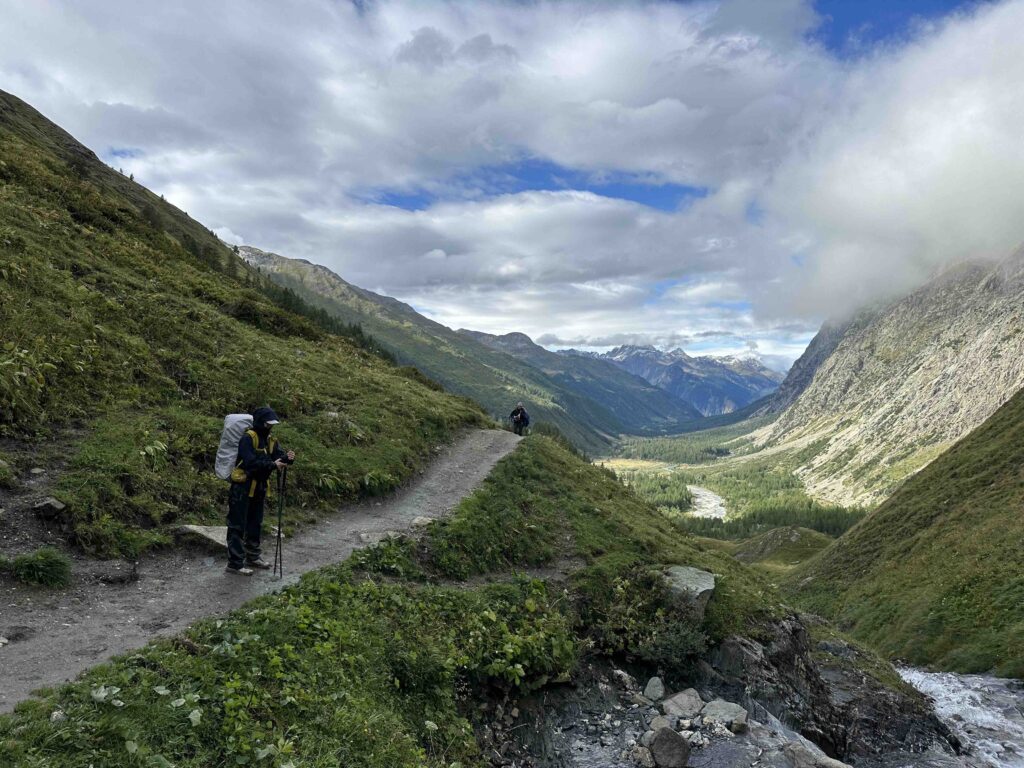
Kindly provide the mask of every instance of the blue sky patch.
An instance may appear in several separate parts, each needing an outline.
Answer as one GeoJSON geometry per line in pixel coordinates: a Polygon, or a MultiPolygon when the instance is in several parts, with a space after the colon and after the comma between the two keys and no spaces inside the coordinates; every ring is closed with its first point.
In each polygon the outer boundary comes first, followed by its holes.
{"type": "Polygon", "coordinates": [[[811,36],[822,43],[831,51],[840,56],[856,55],[863,50],[875,44],[903,39],[910,33],[915,22],[922,20],[935,20],[959,10],[970,9],[982,4],[986,0],[816,0],[813,6],[823,21],[811,36]]]}
{"type": "Polygon", "coordinates": [[[621,172],[593,172],[571,169],[543,159],[530,158],[514,162],[480,167],[472,172],[456,176],[439,189],[373,189],[358,195],[362,200],[412,210],[422,210],[444,200],[485,199],[501,195],[532,191],[559,191],[568,190],[585,191],[605,197],[626,200],[667,212],[675,212],[711,193],[709,188],[661,182],[657,179],[621,172]]]}

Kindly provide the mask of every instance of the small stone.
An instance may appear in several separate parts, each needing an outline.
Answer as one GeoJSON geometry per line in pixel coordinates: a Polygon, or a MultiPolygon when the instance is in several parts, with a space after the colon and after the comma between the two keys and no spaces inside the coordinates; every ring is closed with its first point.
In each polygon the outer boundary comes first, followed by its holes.
{"type": "Polygon", "coordinates": [[[34,467],[30,469],[30,474],[34,476],[45,474],[46,470],[42,468],[38,467],[34,467]]]}
{"type": "Polygon", "coordinates": [[[666,691],[663,683],[660,677],[652,677],[645,687],[643,695],[646,698],[653,701],[660,701],[665,695],[666,691]]]}
{"type": "Polygon", "coordinates": [[[690,750],[689,742],[672,729],[661,729],[655,733],[649,748],[654,758],[655,764],[658,768],[685,768],[688,761],[690,750]]]}
{"type": "Polygon", "coordinates": [[[656,768],[656,764],[653,756],[649,749],[645,746],[637,746],[628,751],[628,759],[641,768],[656,768]]]}
{"type": "Polygon", "coordinates": [[[9,643],[9,641],[7,637],[0,636],[0,649],[4,646],[9,643]]]}
{"type": "Polygon", "coordinates": [[[640,694],[634,694],[631,698],[632,703],[636,706],[650,707],[654,702],[640,694]]]}
{"type": "Polygon", "coordinates": [[[416,528],[420,528],[425,527],[431,524],[434,520],[434,518],[423,516],[418,516],[413,519],[411,523],[412,527],[416,528]]]}
{"type": "Polygon", "coordinates": [[[55,709],[51,714],[49,718],[50,722],[55,724],[60,723],[66,720],[66,715],[64,711],[60,709],[55,709]]]}
{"type": "Polygon", "coordinates": [[[649,728],[653,731],[657,731],[664,728],[672,728],[671,720],[664,716],[657,716],[650,721],[649,728]]]}
{"type": "Polygon", "coordinates": [[[513,707],[510,714],[513,719],[518,719],[520,715],[520,711],[517,707],[513,707]]]}
{"type": "Polygon", "coordinates": [[[697,691],[691,688],[676,694],[666,699],[660,704],[664,714],[682,718],[694,718],[705,706],[697,691]]]}
{"type": "Polygon", "coordinates": [[[648,730],[643,733],[640,739],[640,744],[645,747],[649,746],[656,732],[653,730],[648,730]]]}

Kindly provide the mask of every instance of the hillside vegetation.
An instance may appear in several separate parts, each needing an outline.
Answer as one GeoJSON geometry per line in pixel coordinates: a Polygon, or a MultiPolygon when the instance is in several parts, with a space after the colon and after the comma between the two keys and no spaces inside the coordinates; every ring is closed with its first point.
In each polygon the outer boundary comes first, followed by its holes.
{"type": "Polygon", "coordinates": [[[225,618],[201,622],[179,639],[162,641],[90,671],[83,679],[20,705],[14,714],[0,719],[0,763],[13,766],[146,765],[198,766],[264,764],[371,768],[477,766],[482,762],[470,722],[480,695],[490,689],[525,691],[570,674],[584,654],[625,654],[661,665],[680,681],[707,645],[735,632],[752,633],[782,610],[769,586],[728,556],[705,550],[621,486],[610,473],[586,464],[545,437],[531,437],[501,462],[481,489],[462,503],[449,520],[433,524],[421,545],[399,539],[356,554],[347,563],[310,574],[282,593],[261,598],[225,618]],[[704,623],[669,603],[649,569],[667,563],[692,564],[718,573],[719,584],[704,623]],[[581,563],[568,583],[546,583],[525,574],[504,583],[464,588],[452,587],[447,579],[541,566],[569,557],[581,563]]]}
{"type": "Polygon", "coordinates": [[[406,303],[353,286],[325,267],[244,246],[239,251],[247,261],[302,298],[346,323],[359,324],[402,363],[413,365],[452,391],[472,398],[496,419],[505,419],[517,401],[524,401],[535,423],[547,422],[591,454],[607,454],[611,440],[622,433],[663,434],[699,416],[693,409],[640,379],[599,360],[581,363],[559,357],[530,343],[531,355],[517,357],[422,316],[406,303]]]}
{"type": "Polygon", "coordinates": [[[1024,498],[1024,390],[993,414],[984,424],[908,481],[884,504],[818,556],[793,572],[786,583],[792,597],[808,608],[836,619],[840,626],[892,657],[964,672],[994,670],[1007,676],[1024,677],[1024,498]]]}
{"type": "MultiPolygon", "coordinates": [[[[423,464],[434,447],[464,425],[483,422],[483,414],[470,402],[444,394],[416,372],[400,370],[366,349],[366,338],[251,271],[201,225],[137,184],[103,165],[92,153],[17,98],[0,92],[0,343],[0,434],[31,442],[36,437],[56,438],[53,458],[68,462],[55,494],[67,504],[61,522],[73,541],[97,555],[131,555],[166,538],[166,527],[174,522],[220,520],[223,484],[212,475],[212,463],[223,415],[270,403],[285,420],[280,436],[302,456],[302,471],[295,474],[295,500],[310,513],[348,498],[391,490],[423,464]]],[[[29,466],[14,448],[4,483],[16,483],[29,466]]]]}

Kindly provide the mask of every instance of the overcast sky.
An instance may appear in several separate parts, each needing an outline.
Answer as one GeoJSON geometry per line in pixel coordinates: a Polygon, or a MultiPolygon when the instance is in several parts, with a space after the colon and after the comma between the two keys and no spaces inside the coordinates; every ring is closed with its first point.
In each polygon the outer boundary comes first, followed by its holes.
{"type": "Polygon", "coordinates": [[[322,263],[358,285],[399,297],[445,324],[494,332],[523,331],[551,346],[603,347],[631,341],[717,353],[755,348],[776,361],[797,356],[822,319],[879,296],[908,289],[951,260],[1005,255],[1024,239],[1024,2],[731,0],[719,2],[344,2],[340,0],[273,2],[0,0],[0,88],[20,96],[126,172],[232,241],[322,263]]]}

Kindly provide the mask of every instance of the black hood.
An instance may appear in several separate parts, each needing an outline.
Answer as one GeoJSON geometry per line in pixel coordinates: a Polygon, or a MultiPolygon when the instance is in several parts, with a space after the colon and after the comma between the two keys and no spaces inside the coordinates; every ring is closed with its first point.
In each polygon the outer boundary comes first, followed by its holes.
{"type": "Polygon", "coordinates": [[[259,432],[265,431],[269,428],[267,422],[274,421],[279,421],[278,416],[272,408],[265,406],[257,409],[252,413],[254,429],[259,432]]]}

